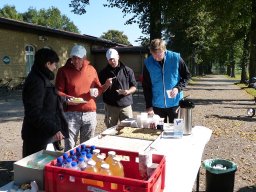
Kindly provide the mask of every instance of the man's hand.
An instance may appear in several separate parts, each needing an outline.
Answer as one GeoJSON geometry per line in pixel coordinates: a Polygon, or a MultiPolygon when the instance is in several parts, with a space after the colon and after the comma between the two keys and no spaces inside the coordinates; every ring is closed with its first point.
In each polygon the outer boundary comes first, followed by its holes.
{"type": "Polygon", "coordinates": [[[169,96],[171,98],[175,98],[178,93],[178,88],[173,88],[169,93],[168,97],[169,96]]]}
{"type": "Polygon", "coordinates": [[[103,92],[105,92],[112,84],[112,80],[116,78],[116,77],[112,78],[109,78],[106,80],[104,85],[103,86],[103,92]]]}
{"type": "Polygon", "coordinates": [[[147,112],[149,116],[153,116],[154,114],[153,108],[151,107],[150,107],[146,109],[146,113],[147,112]]]}

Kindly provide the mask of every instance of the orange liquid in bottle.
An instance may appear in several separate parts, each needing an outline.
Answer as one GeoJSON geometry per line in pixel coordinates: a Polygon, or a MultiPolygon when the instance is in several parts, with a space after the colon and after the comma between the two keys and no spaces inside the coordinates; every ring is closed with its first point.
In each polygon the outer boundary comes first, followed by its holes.
{"type": "MultiPolygon", "coordinates": [[[[95,165],[96,165],[95,161],[91,160],[87,162],[87,166],[85,170],[83,171],[90,173],[97,173],[99,172],[95,165]]],[[[98,185],[98,181],[97,180],[87,179],[82,179],[82,183],[85,183],[89,185],[93,185],[97,186],[98,185]]]]}

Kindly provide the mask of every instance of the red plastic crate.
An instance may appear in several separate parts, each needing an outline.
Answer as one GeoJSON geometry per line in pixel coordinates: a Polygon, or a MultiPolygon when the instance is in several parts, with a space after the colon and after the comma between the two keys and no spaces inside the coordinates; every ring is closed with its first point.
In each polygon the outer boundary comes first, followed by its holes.
{"type": "MultiPolygon", "coordinates": [[[[126,156],[127,161],[121,161],[123,165],[124,169],[125,177],[119,177],[102,175],[98,174],[88,173],[65,168],[55,167],[56,159],[45,166],[45,192],[110,192],[161,192],[164,190],[165,180],[165,157],[162,155],[157,155],[153,154],[152,158],[152,162],[159,164],[159,165],[151,176],[148,180],[142,180],[139,171],[139,165],[137,161],[136,163],[136,158],[138,158],[138,153],[134,152],[118,150],[114,150],[118,156],[119,155],[126,156]],[[103,187],[88,185],[81,181],[86,178],[99,181],[103,181],[104,185],[103,187]],[[111,183],[117,184],[117,189],[111,189],[111,183]]],[[[99,148],[102,153],[106,153],[112,149],[103,148],[99,148]]]]}

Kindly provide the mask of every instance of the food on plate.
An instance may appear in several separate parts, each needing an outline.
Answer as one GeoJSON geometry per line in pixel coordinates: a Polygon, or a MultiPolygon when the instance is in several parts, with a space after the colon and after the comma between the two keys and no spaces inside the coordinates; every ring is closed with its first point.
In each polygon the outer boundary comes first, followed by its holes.
{"type": "Polygon", "coordinates": [[[125,127],[119,130],[118,131],[117,136],[133,138],[141,139],[145,140],[149,140],[153,141],[157,139],[160,135],[162,132],[161,130],[145,128],[139,128],[125,127]]]}
{"type": "Polygon", "coordinates": [[[26,190],[31,189],[31,185],[28,183],[24,183],[20,185],[20,189],[22,190],[26,190]]]}
{"type": "Polygon", "coordinates": [[[83,98],[79,98],[73,97],[74,98],[70,98],[69,101],[69,102],[78,103],[85,103],[86,102],[83,98]]]}

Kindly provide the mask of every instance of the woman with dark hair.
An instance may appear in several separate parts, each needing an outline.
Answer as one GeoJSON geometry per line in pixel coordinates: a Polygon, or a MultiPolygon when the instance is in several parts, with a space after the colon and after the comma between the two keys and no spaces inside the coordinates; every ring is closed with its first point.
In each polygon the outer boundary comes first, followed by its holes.
{"type": "Polygon", "coordinates": [[[31,71],[27,77],[25,81],[22,96],[24,108],[24,117],[22,129],[21,133],[23,141],[23,157],[25,157],[46,148],[48,143],[55,141],[59,141],[63,139],[68,137],[68,125],[63,112],[61,97],[58,96],[53,83],[50,81],[54,79],[54,74],[53,72],[56,68],[59,58],[55,51],[47,48],[42,48],[36,52],[35,57],[34,64],[31,71]]]}

